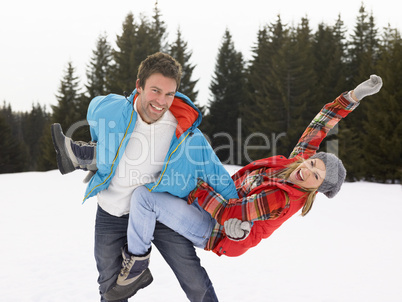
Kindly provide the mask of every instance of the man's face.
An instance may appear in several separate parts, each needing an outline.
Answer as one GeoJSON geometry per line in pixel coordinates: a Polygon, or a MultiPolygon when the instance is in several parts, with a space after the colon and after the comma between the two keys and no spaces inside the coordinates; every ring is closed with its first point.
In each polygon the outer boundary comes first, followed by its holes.
{"type": "Polygon", "coordinates": [[[136,85],[137,91],[139,95],[137,99],[138,104],[137,109],[139,114],[144,121],[149,124],[153,123],[160,119],[163,115],[170,107],[172,104],[176,90],[177,84],[175,80],[171,78],[166,77],[159,73],[155,73],[150,76],[145,82],[144,88],[139,86],[139,80],[137,80],[136,85]]]}

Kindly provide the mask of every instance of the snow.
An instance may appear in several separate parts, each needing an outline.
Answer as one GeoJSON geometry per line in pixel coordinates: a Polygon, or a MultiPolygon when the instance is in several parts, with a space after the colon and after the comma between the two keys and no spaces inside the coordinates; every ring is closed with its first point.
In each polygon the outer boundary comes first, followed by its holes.
{"type": "MultiPolygon", "coordinates": [[[[197,252],[213,283],[220,301],[320,302],[371,301],[402,301],[402,217],[401,185],[395,185],[358,182],[345,184],[341,192],[332,200],[319,195],[310,214],[305,217],[295,215],[270,237],[244,255],[236,258],[219,257],[212,253],[198,249],[197,252]]],[[[57,170],[45,172],[34,172],[0,175],[1,192],[0,233],[1,250],[0,265],[0,301],[11,301],[26,302],[99,301],[97,285],[97,274],[93,252],[93,237],[96,199],[92,198],[81,204],[85,186],[82,182],[86,172],[79,171],[62,176],[57,170]]],[[[138,292],[133,301],[188,301],[173,274],[155,248],[151,258],[151,270],[155,280],[149,287],[138,292]]],[[[228,166],[232,173],[236,167],[228,166]]]]}

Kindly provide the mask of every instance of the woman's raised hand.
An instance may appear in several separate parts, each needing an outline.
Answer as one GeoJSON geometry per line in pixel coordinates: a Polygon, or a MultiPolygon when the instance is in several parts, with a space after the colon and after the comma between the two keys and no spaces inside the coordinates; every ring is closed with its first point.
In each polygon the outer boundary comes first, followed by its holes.
{"type": "Polygon", "coordinates": [[[361,100],[366,96],[372,95],[380,91],[381,88],[383,84],[381,77],[380,77],[376,75],[371,75],[369,79],[363,82],[356,87],[352,93],[352,97],[360,101],[361,100]]]}

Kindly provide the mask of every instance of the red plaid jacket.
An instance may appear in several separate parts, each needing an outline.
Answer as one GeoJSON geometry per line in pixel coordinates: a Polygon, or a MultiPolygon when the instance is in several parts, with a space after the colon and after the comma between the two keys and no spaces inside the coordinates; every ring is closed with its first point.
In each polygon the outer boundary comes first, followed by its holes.
{"type": "Polygon", "coordinates": [[[232,176],[234,182],[236,186],[239,198],[226,200],[204,181],[199,180],[197,187],[189,195],[188,202],[192,203],[197,197],[199,204],[218,221],[205,248],[214,252],[219,255],[238,256],[244,253],[250,248],[256,246],[262,239],[267,238],[288,219],[300,210],[306,201],[307,195],[301,188],[282,179],[268,177],[274,173],[286,168],[290,164],[301,157],[307,159],[316,153],[320,144],[330,130],[344,117],[356,108],[360,104],[356,102],[350,102],[341,95],[331,103],[326,104],[312,121],[299,140],[289,159],[283,156],[276,156],[255,161],[244,167],[232,176]],[[249,221],[254,224],[249,235],[244,241],[233,241],[226,237],[223,226],[224,222],[231,218],[237,218],[243,221],[249,221]],[[288,200],[284,195],[287,194],[288,200]]]}

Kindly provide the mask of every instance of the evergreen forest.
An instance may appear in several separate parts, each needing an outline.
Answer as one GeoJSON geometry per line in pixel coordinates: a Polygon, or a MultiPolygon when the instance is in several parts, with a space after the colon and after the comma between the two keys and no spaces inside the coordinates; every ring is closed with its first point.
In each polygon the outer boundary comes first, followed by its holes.
{"type": "Polygon", "coordinates": [[[381,75],[385,84],[378,95],[371,96],[348,117],[332,130],[321,146],[321,150],[335,153],[341,158],[347,168],[349,181],[361,180],[388,183],[400,183],[402,176],[402,121],[401,117],[402,95],[402,40],[399,30],[390,26],[379,29],[375,23],[374,13],[368,13],[363,3],[356,15],[356,22],[353,29],[346,28],[340,14],[331,26],[323,23],[312,29],[307,16],[303,18],[295,25],[288,25],[282,21],[279,14],[275,20],[269,21],[255,33],[255,43],[251,46],[252,56],[247,62],[241,52],[237,51],[229,29],[222,33],[221,45],[217,51],[215,67],[209,87],[211,97],[206,105],[200,106],[193,72],[196,65],[191,60],[192,52],[179,29],[175,32],[173,42],[167,43],[169,34],[161,13],[156,4],[152,16],[128,14],[123,21],[121,34],[116,36],[114,47],[106,34],[99,35],[86,68],[86,83],[81,83],[73,62],[68,62],[56,94],[57,104],[47,108],[37,102],[29,112],[15,112],[5,99],[0,108],[0,173],[10,173],[27,171],[45,171],[57,168],[50,132],[50,124],[57,122],[66,130],[74,127],[73,139],[90,141],[89,129],[85,120],[89,102],[96,96],[112,93],[123,94],[132,91],[135,86],[138,66],[147,56],[158,51],[169,53],[183,65],[183,75],[180,91],[189,97],[203,113],[201,129],[224,164],[244,165],[254,160],[279,154],[288,156],[306,127],[323,106],[344,92],[350,90],[373,74],[381,75]]]}

